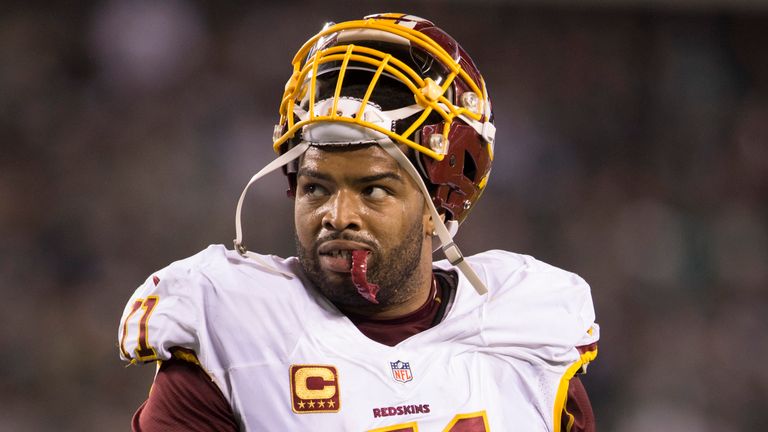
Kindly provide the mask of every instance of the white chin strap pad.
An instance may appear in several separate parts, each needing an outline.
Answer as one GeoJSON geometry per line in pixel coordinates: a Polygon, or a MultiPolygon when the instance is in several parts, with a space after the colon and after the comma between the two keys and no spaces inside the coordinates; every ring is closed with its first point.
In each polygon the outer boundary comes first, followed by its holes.
{"type": "MultiPolygon", "coordinates": [[[[302,128],[302,140],[319,146],[326,145],[347,145],[361,143],[379,142],[388,138],[386,134],[377,131],[351,122],[355,118],[359,115],[362,104],[362,99],[347,97],[340,97],[337,102],[334,115],[333,98],[322,100],[314,104],[314,117],[333,116],[350,119],[349,123],[343,120],[335,121],[323,121],[308,124],[302,128]]],[[[362,114],[362,120],[373,124],[383,129],[394,132],[395,122],[411,116],[425,109],[417,104],[389,111],[385,111],[369,101],[364,107],[362,114]]],[[[310,113],[296,106],[294,110],[295,115],[302,121],[310,119],[310,113]]]]}
{"type": "MultiPolygon", "coordinates": [[[[351,144],[378,141],[388,137],[384,134],[357,124],[342,122],[319,122],[307,125],[302,130],[302,140],[320,145],[331,144],[351,144]]],[[[393,120],[375,106],[369,103],[363,113],[363,120],[373,123],[389,131],[392,127],[393,120]]],[[[336,116],[352,119],[357,115],[361,106],[361,100],[346,98],[339,98],[336,108],[336,116]]],[[[334,99],[326,99],[315,104],[315,116],[330,116],[333,109],[334,99]]],[[[299,113],[300,120],[305,120],[300,117],[307,117],[307,113],[299,113]]]]}

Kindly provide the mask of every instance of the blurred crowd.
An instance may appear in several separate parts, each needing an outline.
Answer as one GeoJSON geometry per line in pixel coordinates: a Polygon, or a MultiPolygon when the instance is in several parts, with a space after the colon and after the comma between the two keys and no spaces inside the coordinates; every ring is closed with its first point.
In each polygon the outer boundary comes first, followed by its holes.
{"type": "MultiPolygon", "coordinates": [[[[580,274],[591,283],[602,333],[599,356],[585,379],[602,431],[756,431],[768,428],[768,342],[768,58],[768,12],[748,10],[516,6],[512,3],[457,1],[265,2],[135,1],[109,0],[64,7],[39,3],[12,3],[0,11],[0,284],[4,301],[0,302],[0,431],[123,430],[148,391],[154,367],[124,367],[117,357],[117,324],[124,304],[136,286],[154,270],[214,243],[232,244],[235,201],[248,178],[272,158],[271,133],[293,52],[327,20],[355,19],[374,12],[402,10],[431,19],[459,40],[485,74],[497,119],[496,159],[488,190],[458,235],[458,243],[467,254],[495,247],[525,253],[580,274]]],[[[293,255],[292,211],[285,180],[275,173],[253,187],[244,212],[246,242],[252,250],[293,255]]]]}

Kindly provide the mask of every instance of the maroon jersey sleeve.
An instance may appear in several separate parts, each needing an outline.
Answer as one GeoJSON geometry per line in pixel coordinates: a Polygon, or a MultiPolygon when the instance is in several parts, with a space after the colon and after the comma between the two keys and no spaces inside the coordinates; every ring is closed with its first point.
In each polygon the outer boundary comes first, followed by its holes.
{"type": "Polygon", "coordinates": [[[138,432],[222,431],[226,432],[239,430],[236,420],[229,404],[219,389],[199,366],[193,363],[177,359],[173,359],[163,362],[155,378],[148,398],[135,414],[132,423],[132,430],[138,432]]]}
{"type": "Polygon", "coordinates": [[[566,405],[561,417],[561,426],[560,430],[564,432],[595,432],[595,420],[591,404],[585,388],[577,375],[570,380],[568,389],[566,405]]]}

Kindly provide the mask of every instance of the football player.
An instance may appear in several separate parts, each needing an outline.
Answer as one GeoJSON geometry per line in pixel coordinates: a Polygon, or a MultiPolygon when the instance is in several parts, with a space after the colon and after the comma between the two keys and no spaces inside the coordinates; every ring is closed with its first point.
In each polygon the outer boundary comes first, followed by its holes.
{"type": "Polygon", "coordinates": [[[495,149],[495,126],[486,84],[472,60],[454,39],[427,20],[405,14],[378,14],[359,20],[327,25],[299,49],[283,96],[273,140],[278,157],[250,180],[237,203],[235,250],[216,245],[152,274],[129,300],[119,326],[120,357],[132,363],[157,362],[159,366],[148,398],[133,418],[134,431],[244,430],[261,431],[594,431],[592,408],[578,376],[595,357],[599,332],[588,285],[578,276],[523,255],[496,250],[464,257],[451,238],[487,186],[495,149]],[[263,175],[283,166],[294,202],[297,256],[285,259],[246,250],[239,216],[248,187],[263,175]],[[446,259],[433,262],[434,250],[441,249],[446,259]]]}

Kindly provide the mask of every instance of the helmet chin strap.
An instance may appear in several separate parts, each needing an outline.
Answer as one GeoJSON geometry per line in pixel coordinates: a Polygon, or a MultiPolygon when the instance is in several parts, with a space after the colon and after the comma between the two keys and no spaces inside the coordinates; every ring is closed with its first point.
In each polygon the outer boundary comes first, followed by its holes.
{"type": "MultiPolygon", "coordinates": [[[[487,288],[471,267],[465,260],[461,252],[455,243],[452,238],[456,231],[453,229],[453,233],[447,228],[440,215],[434,205],[425,184],[423,180],[413,165],[391,140],[388,139],[379,141],[379,145],[404,168],[417,184],[425,198],[435,226],[435,232],[440,242],[440,247],[450,263],[458,268],[465,275],[479,295],[483,295],[487,293],[487,288]]],[[[457,228],[454,222],[451,227],[457,228]]]]}
{"type": "Polygon", "coordinates": [[[309,147],[309,143],[302,142],[271,162],[254,175],[251,178],[243,190],[238,201],[235,218],[236,237],[233,242],[235,250],[242,256],[251,259],[261,265],[267,271],[274,274],[283,276],[289,279],[293,278],[292,274],[278,270],[273,266],[258,256],[258,255],[248,251],[246,247],[242,242],[243,236],[242,232],[241,217],[242,206],[247,192],[250,186],[256,181],[265,175],[281,167],[302,155],[309,147]]]}

